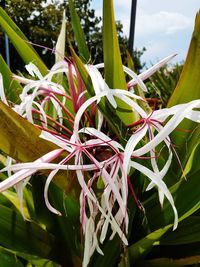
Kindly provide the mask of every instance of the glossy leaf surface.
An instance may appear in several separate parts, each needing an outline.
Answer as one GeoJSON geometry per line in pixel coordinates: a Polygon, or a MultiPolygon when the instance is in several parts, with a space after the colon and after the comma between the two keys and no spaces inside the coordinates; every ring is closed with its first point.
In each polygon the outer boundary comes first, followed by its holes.
{"type": "Polygon", "coordinates": [[[5,103],[0,102],[0,129],[1,127],[0,136],[0,149],[5,153],[11,157],[15,159],[23,162],[30,161],[34,160],[49,152],[54,149],[55,149],[55,145],[42,139],[38,136],[40,135],[40,130],[35,127],[30,123],[15,112],[11,108],[4,104],[5,103]]]}

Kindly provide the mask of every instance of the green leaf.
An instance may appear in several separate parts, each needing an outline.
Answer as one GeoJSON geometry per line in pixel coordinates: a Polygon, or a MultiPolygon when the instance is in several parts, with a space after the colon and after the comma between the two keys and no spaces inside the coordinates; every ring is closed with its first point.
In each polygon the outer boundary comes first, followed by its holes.
{"type": "Polygon", "coordinates": [[[104,0],[103,3],[103,50],[104,54],[105,74],[105,78],[106,82],[110,88],[114,88],[127,89],[122,63],[117,35],[117,34],[114,15],[113,0],[104,0]]]}
{"type": "Polygon", "coordinates": [[[40,267],[61,267],[61,265],[47,259],[44,259],[40,257],[33,255],[26,254],[24,253],[16,252],[17,256],[19,256],[23,259],[27,260],[30,263],[28,264],[33,264],[33,266],[40,267]]]}
{"type": "MultiPolygon", "coordinates": [[[[0,7],[0,17],[2,17],[6,22],[17,34],[19,36],[24,40],[28,41],[27,37],[26,37],[20,29],[8,15],[4,9],[0,7]]],[[[31,45],[29,46],[34,50],[31,45]]]]}
{"type": "Polygon", "coordinates": [[[68,3],[69,3],[69,7],[71,19],[71,21],[74,33],[78,48],[80,54],[83,59],[87,62],[89,61],[90,57],[90,53],[87,45],[86,42],[83,30],[81,26],[79,17],[75,9],[74,5],[73,0],[69,0],[68,3]]]}
{"type": "MultiPolygon", "coordinates": [[[[39,158],[52,150],[57,149],[56,145],[39,137],[41,132],[41,131],[2,102],[0,100],[0,150],[7,154],[9,156],[18,161],[23,162],[30,162],[35,160],[39,158]]],[[[65,174],[61,172],[55,176],[55,183],[61,187],[61,188],[65,187],[66,191],[69,190],[70,184],[68,184],[69,179],[66,179],[65,174]]],[[[46,173],[45,171],[42,173],[46,173]]]]}
{"type": "Polygon", "coordinates": [[[26,64],[30,63],[31,62],[35,64],[39,69],[43,75],[47,74],[48,69],[47,68],[36,52],[25,40],[24,35],[22,35],[21,31],[15,30],[18,29],[17,27],[11,19],[7,19],[7,15],[5,11],[1,8],[0,9],[0,25],[4,31],[5,31],[12,43],[23,60],[26,64]]]}
{"type": "Polygon", "coordinates": [[[5,94],[8,100],[9,100],[14,103],[16,103],[18,100],[20,92],[21,94],[22,89],[21,85],[16,81],[12,79],[12,73],[7,65],[4,60],[2,56],[0,54],[0,64],[1,68],[0,71],[3,77],[3,82],[4,86],[5,94]]]}
{"type": "Polygon", "coordinates": [[[190,44],[190,45],[185,63],[182,71],[181,76],[176,88],[171,97],[168,104],[169,107],[180,103],[184,103],[195,99],[199,99],[200,97],[200,85],[199,80],[200,58],[200,11],[199,11],[196,16],[194,30],[190,44]]]}
{"type": "MultiPolygon", "coordinates": [[[[19,212],[21,211],[20,207],[21,209],[20,205],[20,201],[18,197],[17,193],[7,190],[7,191],[2,192],[2,193],[16,208],[19,212]]],[[[27,219],[30,219],[30,217],[26,204],[25,206],[25,201],[23,201],[23,210],[24,214],[27,219]]]]}
{"type": "MultiPolygon", "coordinates": [[[[199,182],[199,178],[200,172],[198,164],[191,165],[194,159],[194,154],[199,159],[199,145],[194,150],[189,161],[191,161],[187,166],[187,180],[183,179],[175,184],[171,189],[172,195],[175,201],[175,205],[177,209],[179,217],[180,225],[180,231],[179,228],[174,232],[168,231],[166,235],[166,239],[169,235],[169,239],[177,234],[177,239],[181,240],[181,233],[184,235],[187,240],[192,242],[192,236],[189,237],[189,229],[181,232],[181,224],[182,226],[186,225],[190,225],[186,222],[190,221],[190,216],[200,208],[200,201],[199,197],[200,193],[199,182]],[[187,217],[189,221],[184,222],[187,217]]],[[[161,240],[164,233],[169,229],[172,222],[173,222],[174,216],[172,209],[168,201],[165,201],[162,210],[158,200],[157,193],[155,195],[144,203],[143,203],[145,210],[145,215],[152,233],[140,240],[135,244],[131,246],[132,250],[131,254],[134,259],[139,258],[149,252],[155,244],[159,244],[159,240],[161,240]],[[161,227],[163,227],[160,230],[156,230],[161,227]],[[150,236],[153,235],[153,238],[150,236]],[[153,242],[158,241],[157,243],[153,242]]],[[[199,228],[199,224],[194,224],[194,235],[197,228],[199,228]]],[[[196,236],[196,240],[199,240],[199,236],[196,236]]],[[[197,219],[195,219],[197,223],[197,219]]],[[[173,243],[173,239],[171,242],[173,243]]],[[[183,243],[183,236],[182,241],[183,243]]]]}
{"type": "MultiPolygon", "coordinates": [[[[198,12],[196,16],[194,31],[192,37],[189,49],[185,63],[178,83],[169,101],[168,106],[170,107],[174,105],[191,101],[195,99],[200,99],[200,84],[199,80],[200,58],[200,12],[198,12]]],[[[184,131],[175,131],[172,135],[172,142],[178,147],[177,151],[181,157],[181,162],[184,167],[192,151],[194,144],[195,146],[197,141],[199,143],[200,129],[196,129],[196,125],[193,121],[185,120],[178,127],[186,130],[190,130],[192,132],[184,131]]],[[[177,162],[174,162],[174,169],[177,173],[178,166],[177,162]]]]}
{"type": "MultiPolygon", "coordinates": [[[[200,203],[199,194],[200,196],[199,178],[200,172],[199,171],[195,172],[192,172],[187,175],[187,180],[183,179],[175,184],[175,185],[171,187],[172,196],[173,196],[178,213],[179,217],[179,221],[183,220],[191,215],[195,212],[200,208],[200,203]]],[[[168,201],[165,201],[162,210],[161,208],[158,199],[157,195],[153,195],[155,196],[144,203],[145,210],[145,214],[147,218],[149,225],[150,229],[153,231],[161,227],[163,227],[173,222],[174,216],[172,209],[168,201]]]]}
{"type": "MultiPolygon", "coordinates": [[[[113,4],[113,0],[104,0],[103,3],[103,46],[104,62],[105,80],[109,87],[115,89],[123,89],[127,90],[127,87],[122,62],[116,28],[114,14],[113,4]]],[[[125,103],[119,99],[116,100],[118,106],[116,111],[114,109],[112,112],[116,112],[117,115],[121,119],[123,123],[128,124],[132,123],[134,121],[138,118],[137,114],[134,114],[131,108],[125,103]]]]}
{"type": "Polygon", "coordinates": [[[2,248],[0,248],[0,266],[5,267],[24,267],[22,263],[19,261],[15,255],[7,251],[2,248]]]}
{"type": "MultiPolygon", "coordinates": [[[[35,212],[38,219],[54,234],[55,238],[55,243],[59,243],[59,247],[55,247],[53,255],[54,255],[57,262],[62,263],[62,266],[74,266],[78,267],[81,266],[80,243],[80,218],[79,203],[78,198],[72,197],[67,191],[66,196],[64,190],[59,188],[53,183],[51,183],[48,193],[49,193],[49,198],[51,205],[61,212],[63,216],[58,216],[54,214],[48,210],[44,201],[44,185],[45,179],[40,178],[35,175],[32,181],[32,190],[35,207],[35,212]]],[[[65,173],[65,178],[66,178],[71,180],[75,178],[65,173]]],[[[77,187],[76,180],[73,187],[77,187]]]]}
{"type": "Polygon", "coordinates": [[[86,88],[87,88],[87,90],[90,96],[93,96],[94,95],[94,91],[91,79],[84,65],[84,64],[78,56],[74,50],[72,46],[70,46],[70,51],[74,60],[75,63],[81,76],[81,78],[82,78],[86,88]]]}
{"type": "MultiPolygon", "coordinates": [[[[0,218],[0,245],[13,250],[35,255],[42,257],[46,258],[45,257],[49,256],[53,246],[54,239],[53,235],[50,234],[35,223],[28,221],[24,221],[21,215],[13,211],[13,210],[2,205],[0,205],[0,211],[1,209],[0,218]]],[[[0,265],[1,267],[5,265],[0,265]]]]}
{"type": "Polygon", "coordinates": [[[48,141],[44,140],[39,137],[41,131],[19,115],[15,112],[9,107],[0,101],[0,149],[5,153],[11,157],[19,161],[24,162],[36,160],[38,158],[56,148],[56,146],[48,141]]]}
{"type": "MultiPolygon", "coordinates": [[[[111,128],[119,137],[119,138],[123,138],[125,136],[124,125],[123,123],[115,113],[114,110],[109,107],[109,105],[106,105],[106,98],[102,99],[98,105],[98,106],[100,110],[103,114],[105,118],[109,124],[111,128]]],[[[90,96],[94,96],[94,91],[91,79],[83,63],[79,57],[76,54],[72,47],[70,47],[71,53],[73,57],[75,63],[80,74],[82,78],[86,88],[90,96]]]]}
{"type": "Polygon", "coordinates": [[[129,254],[130,262],[134,262],[141,258],[143,258],[145,255],[149,253],[149,252],[157,242],[167,231],[169,229],[172,227],[172,223],[171,225],[168,225],[153,232],[148,235],[135,243],[129,247],[129,254]]]}
{"type": "Polygon", "coordinates": [[[137,267],[173,267],[194,266],[198,266],[198,264],[200,261],[200,257],[198,254],[197,256],[187,257],[185,257],[181,259],[174,259],[174,260],[170,258],[161,258],[150,260],[146,260],[137,262],[137,267]]]}
{"type": "Polygon", "coordinates": [[[184,174],[185,176],[189,175],[189,176],[197,172],[200,172],[200,165],[197,159],[200,157],[200,144],[198,141],[194,147],[193,145],[193,149],[187,161],[186,165],[184,169],[184,174]]]}
{"type": "Polygon", "coordinates": [[[160,240],[160,245],[173,245],[188,244],[198,242],[200,242],[200,217],[198,216],[191,216],[180,222],[180,223],[178,227],[175,231],[170,231],[163,235],[160,240]]]}
{"type": "Polygon", "coordinates": [[[94,267],[92,266],[99,267],[116,267],[119,261],[121,252],[121,243],[119,237],[116,235],[112,240],[108,240],[103,246],[103,249],[101,246],[101,250],[102,248],[104,254],[103,256],[96,252],[95,253],[92,258],[91,263],[90,261],[89,267],[94,267]]]}

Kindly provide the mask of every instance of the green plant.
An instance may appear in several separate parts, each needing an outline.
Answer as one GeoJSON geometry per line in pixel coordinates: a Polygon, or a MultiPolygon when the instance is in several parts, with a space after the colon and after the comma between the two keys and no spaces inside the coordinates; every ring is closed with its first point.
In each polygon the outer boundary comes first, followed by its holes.
{"type": "Polygon", "coordinates": [[[170,66],[165,66],[161,68],[156,72],[149,78],[150,81],[146,83],[146,85],[148,89],[146,96],[150,100],[151,104],[154,104],[154,100],[158,102],[157,104],[163,106],[161,107],[166,107],[169,100],[180,78],[181,72],[182,72],[183,64],[181,64],[177,63],[177,64],[170,66]]]}
{"type": "MultiPolygon", "coordinates": [[[[28,37],[29,41],[33,43],[37,52],[42,58],[49,68],[54,64],[54,54],[49,51],[54,48],[59,34],[63,11],[65,9],[66,19],[66,43],[67,49],[70,42],[72,43],[75,50],[77,51],[74,39],[73,27],[71,23],[69,5],[68,1],[60,1],[54,0],[50,1],[44,0],[31,1],[25,0],[7,0],[5,3],[5,10],[9,16],[18,26],[23,33],[28,37]]],[[[77,0],[73,2],[78,14],[88,47],[90,55],[88,51],[88,56],[91,56],[93,62],[98,63],[103,61],[102,37],[101,24],[101,17],[96,16],[95,10],[91,8],[91,0],[77,0]]],[[[128,40],[123,33],[123,26],[118,20],[116,23],[118,36],[122,58],[125,63],[126,59],[126,52],[128,45],[128,40]]],[[[11,45],[9,46],[10,52],[10,64],[11,68],[14,72],[19,71],[24,72],[24,64],[16,53],[15,48],[11,45]]],[[[138,70],[142,69],[143,65],[140,60],[141,56],[146,49],[134,51],[133,55],[135,62],[135,69],[138,70]]],[[[4,35],[0,28],[0,47],[2,48],[1,53],[4,53],[4,35]]],[[[79,48],[79,54],[81,57],[81,51],[79,48]]],[[[88,58],[84,59],[88,61],[88,58]]]]}
{"type": "Polygon", "coordinates": [[[0,259],[3,266],[9,266],[11,261],[13,266],[132,266],[188,266],[197,264],[199,260],[199,225],[200,189],[198,180],[200,168],[197,160],[199,153],[199,114],[200,107],[198,74],[200,62],[199,54],[200,30],[200,13],[197,14],[193,36],[187,58],[178,84],[168,104],[168,108],[157,110],[151,110],[143,96],[147,89],[143,81],[169,61],[173,56],[168,57],[138,76],[130,69],[122,65],[115,25],[112,0],[105,0],[103,4],[103,33],[104,63],[95,66],[81,60],[88,57],[88,51],[82,29],[72,1],[70,1],[71,18],[77,45],[81,54],[81,58],[77,55],[72,46],[69,47],[70,53],[64,58],[65,28],[63,23],[56,47],[57,62],[49,71],[30,44],[24,41],[24,35],[9,18],[4,11],[0,8],[0,24],[14,44],[25,63],[30,79],[12,74],[1,57],[0,96],[0,138],[1,160],[0,211],[0,259]],[[181,122],[181,128],[194,130],[177,132],[181,122]],[[124,72],[131,77],[127,83],[124,72]],[[105,68],[101,75],[100,68],[105,68]],[[172,254],[175,249],[179,254],[172,254]]]}

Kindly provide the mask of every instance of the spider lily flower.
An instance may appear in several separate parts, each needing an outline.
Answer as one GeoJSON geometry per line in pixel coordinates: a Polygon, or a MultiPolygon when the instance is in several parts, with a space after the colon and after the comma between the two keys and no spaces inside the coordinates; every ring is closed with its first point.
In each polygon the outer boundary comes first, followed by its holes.
{"type": "MultiPolygon", "coordinates": [[[[140,84],[141,89],[146,92],[147,91],[146,86],[142,85],[141,82],[138,82],[138,78],[139,79],[143,81],[149,78],[150,77],[157,71],[165,65],[174,58],[177,54],[173,54],[169,56],[168,56],[157,63],[150,68],[146,70],[140,74],[139,75],[135,74],[132,70],[125,66],[123,66],[125,72],[132,78],[128,83],[128,88],[130,88],[138,84],[139,86],[140,84]]],[[[94,66],[98,69],[101,68],[104,68],[104,63],[99,63],[101,64],[97,64],[94,66]]]]}
{"type": "MultiPolygon", "coordinates": [[[[143,81],[147,79],[153,75],[153,74],[165,65],[174,58],[177,54],[173,54],[169,56],[168,56],[157,63],[150,68],[138,75],[138,79],[139,78],[143,81]]],[[[128,88],[130,88],[136,85],[137,83],[137,77],[133,77],[133,79],[128,82],[128,88]]],[[[131,76],[131,74],[133,75],[128,68],[124,66],[124,70],[131,76]]]]}
{"type": "MultiPolygon", "coordinates": [[[[20,97],[21,103],[13,109],[42,130],[40,137],[55,144],[58,148],[33,162],[12,164],[1,170],[10,172],[10,176],[4,181],[0,183],[0,192],[18,184],[25,180],[38,171],[43,170],[50,170],[44,189],[44,199],[49,210],[55,214],[62,215],[51,204],[48,198],[48,191],[49,185],[54,177],[60,170],[71,171],[76,173],[77,180],[81,187],[80,202],[80,219],[85,240],[83,267],[87,266],[91,257],[95,250],[102,254],[100,243],[103,243],[108,234],[111,240],[117,233],[124,244],[128,244],[127,238],[129,221],[127,209],[127,205],[129,190],[128,180],[134,168],[143,174],[150,180],[147,190],[157,186],[161,206],[165,197],[170,203],[174,213],[174,230],[178,225],[178,215],[173,198],[163,179],[170,166],[173,155],[170,140],[170,134],[179,124],[185,118],[195,121],[200,123],[200,100],[196,100],[189,103],[178,105],[174,107],[154,111],[149,114],[144,110],[140,104],[144,99],[130,91],[109,88],[98,69],[104,66],[102,64],[95,66],[89,65],[85,66],[91,78],[95,95],[91,97],[86,92],[79,73],[73,64],[62,61],[54,65],[47,75],[43,77],[37,68],[32,63],[26,67],[30,75],[34,76],[33,80],[13,76],[19,81],[25,84],[24,89],[20,97]],[[133,111],[138,113],[140,119],[128,126],[127,144],[122,145],[118,139],[111,138],[108,127],[105,127],[104,115],[98,109],[98,105],[104,97],[111,104],[113,108],[117,108],[116,97],[130,106],[133,111]],[[165,145],[168,151],[168,157],[162,166],[158,163],[156,149],[160,143],[165,145]],[[56,84],[53,80],[54,75],[64,73],[68,77],[70,97],[63,86],[56,84]],[[97,123],[93,125],[88,110],[95,106],[98,112],[94,113],[97,123]],[[47,103],[51,104],[57,115],[51,117],[46,108],[47,103]],[[151,168],[143,166],[142,157],[149,157],[151,168]],[[71,101],[74,111],[74,115],[67,107],[67,101],[71,101]],[[141,146],[141,142],[146,137],[149,141],[141,146]],[[67,117],[68,122],[69,130],[63,122],[67,117]],[[49,128],[51,123],[57,127],[53,130],[49,128]],[[96,188],[99,184],[99,192],[97,196],[96,188]],[[51,162],[56,159],[56,163],[51,162]]],[[[145,91],[147,90],[143,81],[169,60],[173,57],[171,55],[141,75],[137,75],[131,70],[124,68],[132,79],[128,84],[129,88],[137,84],[145,91]]],[[[3,101],[8,104],[4,93],[2,79],[0,75],[0,95],[3,101]]]]}
{"type": "MultiPolygon", "coordinates": [[[[101,242],[103,242],[106,236],[109,224],[113,232],[111,239],[113,238],[116,232],[121,237],[123,242],[127,245],[128,243],[122,229],[123,219],[126,213],[126,200],[120,192],[121,185],[120,177],[118,173],[120,164],[120,156],[119,148],[123,148],[117,142],[112,140],[104,134],[99,132],[95,129],[89,128],[79,130],[79,132],[96,137],[82,143],[74,137],[69,141],[63,140],[46,132],[42,132],[41,137],[54,143],[61,148],[58,152],[59,156],[64,151],[68,151],[68,156],[59,163],[57,164],[47,163],[46,161],[38,160],[32,163],[17,164],[3,169],[2,171],[10,170],[15,171],[20,170],[12,176],[8,178],[6,183],[0,185],[0,190],[5,190],[5,187],[13,186],[15,181],[16,183],[39,170],[46,169],[53,169],[47,179],[45,187],[45,201],[49,209],[56,214],[60,215],[59,211],[52,207],[48,200],[47,192],[49,184],[58,170],[72,170],[76,171],[78,181],[81,186],[82,190],[83,199],[80,199],[81,213],[81,222],[85,236],[86,252],[89,248],[90,253],[85,253],[86,258],[93,253],[95,248],[98,248],[98,235],[101,235],[101,242]],[[93,154],[93,150],[96,149],[104,148],[105,146],[110,148],[110,156],[106,159],[102,161],[97,159],[93,154]],[[92,188],[97,179],[101,179],[105,185],[102,194],[101,201],[99,201],[92,188]],[[96,215],[99,213],[94,214],[93,209],[101,212],[101,227],[99,226],[92,234],[88,229],[97,225],[97,220],[96,215]],[[94,173],[90,180],[86,184],[85,176],[88,171],[94,173]],[[118,204],[119,209],[116,215],[113,215],[114,202],[118,204]],[[86,202],[90,208],[90,214],[87,218],[86,211],[87,207],[86,202]],[[84,164],[84,157],[91,161],[91,164],[84,164]],[[90,235],[96,244],[91,246],[89,240],[91,239],[90,235]],[[73,158],[75,163],[73,165],[69,164],[69,160],[73,158]]],[[[48,155],[45,155],[45,158],[49,159],[48,155]]],[[[126,223],[128,223],[127,218],[128,218],[126,214],[126,223]]],[[[51,155],[55,155],[54,151],[51,155]]],[[[87,261],[84,257],[84,262],[87,261]]]]}
{"type": "MultiPolygon", "coordinates": [[[[31,123],[35,122],[32,116],[32,112],[34,108],[38,109],[42,115],[44,121],[48,121],[45,117],[45,111],[44,111],[46,103],[49,101],[52,103],[59,117],[59,118],[63,118],[63,113],[59,103],[65,106],[66,98],[66,93],[64,88],[60,85],[58,85],[51,81],[52,75],[48,74],[43,77],[36,66],[31,63],[28,65],[26,65],[26,69],[28,70],[30,75],[35,76],[39,78],[39,80],[30,80],[30,82],[22,80],[22,82],[25,82],[26,84],[20,96],[21,101],[21,105],[17,106],[18,112],[22,115],[24,114],[31,123]],[[56,96],[62,96],[61,102],[56,96]]],[[[62,119],[59,120],[62,124],[62,119]]]]}

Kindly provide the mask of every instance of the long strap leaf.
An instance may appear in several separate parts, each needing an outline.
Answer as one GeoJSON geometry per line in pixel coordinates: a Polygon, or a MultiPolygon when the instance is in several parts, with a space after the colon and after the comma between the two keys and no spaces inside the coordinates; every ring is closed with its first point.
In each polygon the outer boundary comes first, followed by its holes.
{"type": "Polygon", "coordinates": [[[13,211],[13,210],[2,205],[0,205],[1,214],[0,219],[0,245],[8,248],[26,253],[43,257],[47,257],[50,253],[53,246],[54,239],[53,235],[50,234],[35,223],[26,221],[25,222],[21,215],[13,211]]]}
{"type": "Polygon", "coordinates": [[[83,30],[81,26],[80,20],[78,15],[74,6],[73,0],[69,0],[68,2],[69,4],[69,8],[71,17],[71,21],[74,33],[78,48],[79,52],[82,57],[86,62],[89,61],[90,57],[90,53],[87,45],[86,42],[83,30]]]}
{"type": "MultiPolygon", "coordinates": [[[[177,104],[188,102],[195,99],[200,99],[200,84],[199,80],[200,72],[200,12],[198,12],[196,16],[194,31],[192,37],[189,49],[187,56],[180,79],[175,90],[170,99],[168,105],[170,107],[177,104]]],[[[181,162],[184,167],[192,151],[193,147],[199,140],[200,132],[200,128],[196,129],[196,124],[188,120],[186,120],[178,127],[183,129],[183,131],[177,131],[173,133],[172,138],[174,144],[178,146],[178,151],[181,156],[182,161],[181,162]]],[[[175,169],[177,169],[177,164],[175,164],[175,169]]]]}
{"type": "Polygon", "coordinates": [[[43,75],[47,74],[48,69],[47,68],[34,49],[25,41],[24,42],[24,35],[22,35],[21,31],[16,30],[18,29],[18,28],[11,19],[5,19],[6,15],[5,11],[1,8],[0,9],[0,25],[2,28],[6,33],[14,46],[21,57],[25,63],[26,64],[33,62],[39,69],[43,75]]]}
{"type": "MultiPolygon", "coordinates": [[[[122,62],[116,28],[114,15],[113,0],[104,0],[103,3],[103,48],[104,58],[105,76],[105,80],[109,87],[115,89],[119,88],[127,90],[127,87],[122,62]]],[[[137,116],[128,105],[121,101],[122,100],[116,100],[118,107],[116,111],[115,111],[117,115],[125,124],[129,124],[136,120],[137,116]]]]}
{"type": "Polygon", "coordinates": [[[104,53],[105,75],[105,79],[107,83],[110,88],[116,88],[127,89],[122,63],[119,46],[115,22],[113,4],[113,0],[104,0],[103,3],[103,49],[104,53]]]}
{"type": "MultiPolygon", "coordinates": [[[[120,119],[115,113],[113,109],[112,109],[108,106],[106,106],[106,101],[102,100],[98,105],[98,106],[100,110],[103,114],[110,126],[113,131],[121,138],[122,138],[125,133],[124,131],[123,133],[124,127],[123,123],[120,119]]],[[[82,78],[86,88],[90,96],[92,96],[94,95],[94,91],[91,79],[83,63],[80,58],[79,58],[71,46],[70,50],[79,72],[82,78]]]]}

